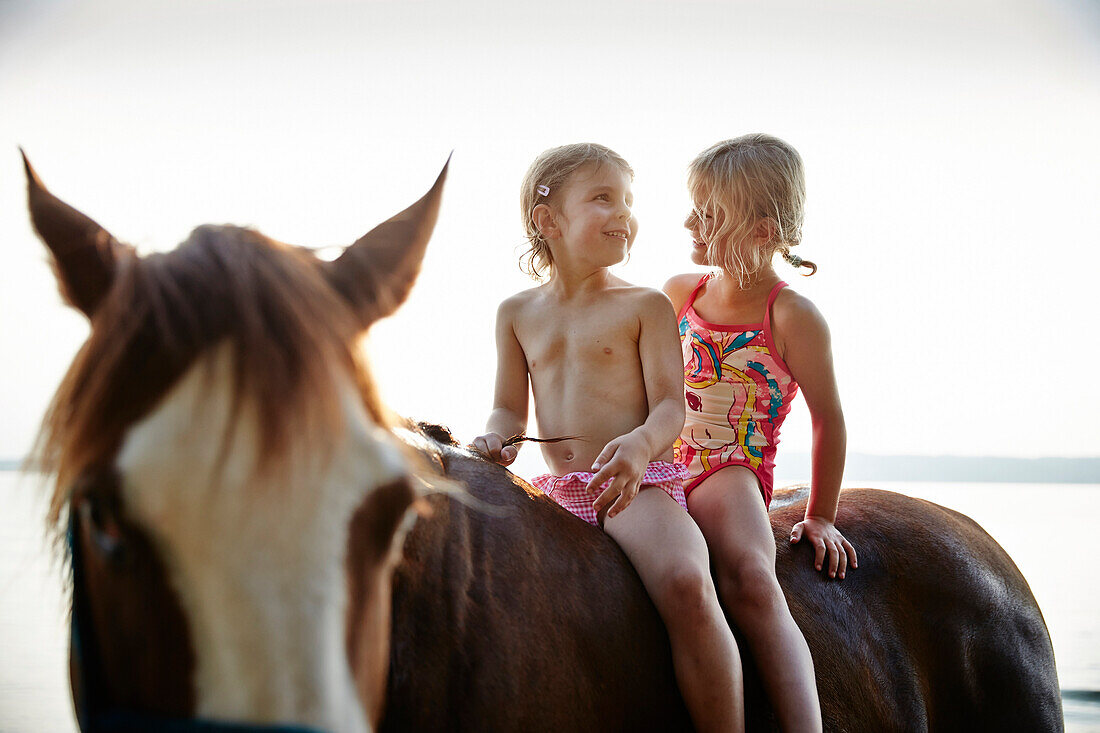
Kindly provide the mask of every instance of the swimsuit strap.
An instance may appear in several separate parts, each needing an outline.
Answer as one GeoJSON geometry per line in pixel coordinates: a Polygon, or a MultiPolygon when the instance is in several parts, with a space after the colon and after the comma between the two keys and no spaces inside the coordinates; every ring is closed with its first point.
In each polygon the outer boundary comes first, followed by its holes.
{"type": "Polygon", "coordinates": [[[773,304],[781,289],[788,286],[787,282],[779,281],[770,292],[767,302],[764,319],[764,334],[765,342],[769,350],[783,370],[790,374],[790,370],[780,355],[776,345],[770,321],[771,312],[773,304]]]}
{"type": "Polygon", "coordinates": [[[678,316],[678,320],[682,319],[688,308],[692,306],[699,292],[707,281],[712,277],[712,273],[707,273],[702,276],[697,284],[682,307],[678,316]]]}
{"type": "Polygon", "coordinates": [[[789,285],[785,282],[780,280],[772,289],[769,293],[766,306],[764,320],[764,329],[770,333],[770,317],[773,304],[777,297],[781,289],[789,285]]]}

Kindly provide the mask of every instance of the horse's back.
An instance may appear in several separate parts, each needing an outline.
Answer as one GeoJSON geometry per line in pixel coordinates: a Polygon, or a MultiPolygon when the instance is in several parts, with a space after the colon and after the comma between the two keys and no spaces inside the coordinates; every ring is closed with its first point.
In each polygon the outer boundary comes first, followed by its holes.
{"type": "Polygon", "coordinates": [[[1062,711],[1053,654],[1045,622],[1025,579],[1004,550],[972,519],[936,504],[885,491],[862,489],[843,492],[836,522],[857,550],[859,566],[838,583],[813,570],[809,544],[789,545],[789,530],[805,512],[805,499],[778,493],[771,516],[777,544],[777,571],[793,615],[806,636],[814,660],[826,729],[839,730],[1062,730],[1062,711]]]}
{"type": "Polygon", "coordinates": [[[615,543],[599,530],[577,520],[501,468],[453,451],[443,452],[448,477],[465,483],[474,502],[437,495],[431,499],[431,515],[420,520],[405,542],[405,558],[395,573],[390,685],[384,730],[569,730],[684,729],[689,721],[673,676],[667,633],[635,572],[615,543]]]}
{"type": "MultiPolygon", "coordinates": [[[[491,507],[439,495],[432,500],[432,515],[421,520],[410,534],[395,578],[390,688],[384,730],[677,730],[691,727],[674,679],[667,635],[634,570],[610,537],[569,515],[503,469],[448,449],[443,454],[448,476],[469,486],[470,497],[491,507]]],[[[884,491],[852,490],[843,492],[837,522],[859,552],[859,567],[838,583],[813,569],[809,543],[790,545],[788,532],[805,511],[805,497],[777,491],[771,515],[777,546],[777,575],[813,655],[826,731],[940,730],[1062,730],[1061,704],[1049,635],[1028,585],[1005,552],[973,520],[937,505],[884,491]]],[[[747,729],[768,730],[777,727],[744,642],[747,729]]]]}

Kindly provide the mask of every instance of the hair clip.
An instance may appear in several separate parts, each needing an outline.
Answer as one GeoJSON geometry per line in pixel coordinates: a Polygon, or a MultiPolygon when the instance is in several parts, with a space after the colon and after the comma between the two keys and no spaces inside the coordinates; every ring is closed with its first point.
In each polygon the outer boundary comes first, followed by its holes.
{"type": "Polygon", "coordinates": [[[539,195],[544,197],[549,195],[550,191],[549,187],[545,185],[537,185],[536,190],[539,195]]]}
{"type": "Polygon", "coordinates": [[[803,261],[801,257],[788,253],[787,259],[790,265],[796,268],[800,267],[803,261]]]}

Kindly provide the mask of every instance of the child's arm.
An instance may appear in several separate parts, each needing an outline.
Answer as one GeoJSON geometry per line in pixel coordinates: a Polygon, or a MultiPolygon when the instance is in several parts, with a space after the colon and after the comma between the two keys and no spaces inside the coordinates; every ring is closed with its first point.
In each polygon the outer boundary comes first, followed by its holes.
{"type": "Polygon", "coordinates": [[[648,417],[642,425],[632,431],[609,442],[596,459],[591,469],[596,472],[586,488],[592,493],[609,478],[613,480],[593,503],[597,514],[609,505],[607,517],[613,517],[627,507],[637,494],[648,463],[667,451],[679,435],[685,420],[683,369],[674,313],[667,298],[657,291],[647,291],[641,299],[638,348],[648,403],[648,417]]]}
{"type": "Polygon", "coordinates": [[[498,309],[496,328],[496,340],[498,357],[493,409],[487,422],[486,434],[478,437],[471,443],[471,447],[497,463],[509,466],[518,455],[518,446],[503,446],[503,441],[509,437],[525,432],[528,416],[528,399],[529,379],[526,358],[514,330],[514,317],[518,304],[513,297],[502,303],[498,309]]]}
{"type": "Polygon", "coordinates": [[[829,576],[843,579],[849,560],[853,569],[858,565],[855,549],[834,526],[845,459],[846,429],[835,379],[828,326],[820,313],[809,300],[792,293],[781,303],[777,300],[774,312],[777,329],[782,336],[782,344],[786,346],[784,358],[802,391],[811,415],[813,436],[811,489],[804,520],[793,527],[790,542],[797,543],[804,536],[815,548],[815,567],[822,570],[827,553],[829,557],[829,576]]]}

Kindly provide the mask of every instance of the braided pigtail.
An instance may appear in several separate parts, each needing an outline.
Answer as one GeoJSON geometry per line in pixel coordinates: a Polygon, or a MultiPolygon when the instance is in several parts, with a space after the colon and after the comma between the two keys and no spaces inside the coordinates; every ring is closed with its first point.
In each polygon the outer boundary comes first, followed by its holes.
{"type": "Polygon", "coordinates": [[[783,259],[787,261],[794,268],[799,269],[804,267],[810,269],[810,272],[801,274],[808,277],[816,273],[818,269],[817,265],[813,261],[805,260],[797,255],[792,254],[787,248],[782,248],[781,252],[783,259]]]}

